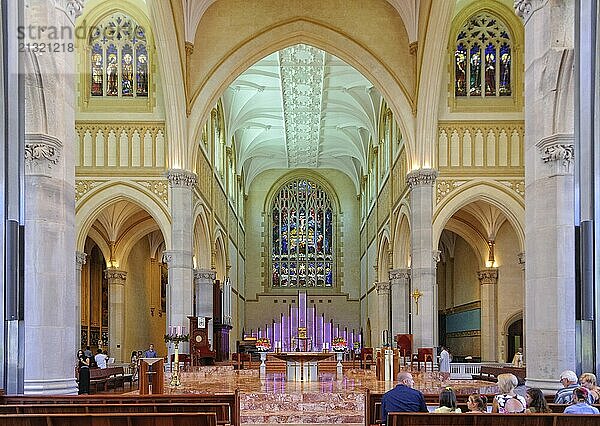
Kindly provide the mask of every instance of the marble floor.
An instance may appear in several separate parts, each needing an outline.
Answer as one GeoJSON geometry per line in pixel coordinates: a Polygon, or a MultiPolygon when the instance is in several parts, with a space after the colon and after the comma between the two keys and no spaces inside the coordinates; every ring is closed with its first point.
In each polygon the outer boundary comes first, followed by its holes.
{"type": "MultiPolygon", "coordinates": [[[[295,382],[287,381],[284,372],[268,372],[261,378],[257,369],[235,371],[232,366],[214,366],[212,367],[196,367],[191,371],[180,372],[181,385],[176,387],[168,386],[170,375],[166,374],[165,393],[179,394],[188,393],[232,393],[239,388],[241,424],[265,425],[278,424],[294,425],[307,424],[339,424],[364,425],[365,403],[365,391],[384,392],[395,386],[395,382],[377,381],[374,370],[347,369],[339,380],[334,373],[320,373],[318,382],[295,382]]],[[[488,394],[497,392],[496,384],[467,380],[442,382],[437,372],[418,373],[414,371],[415,387],[424,393],[437,395],[444,386],[452,386],[458,394],[467,394],[475,392],[488,394]]]]}

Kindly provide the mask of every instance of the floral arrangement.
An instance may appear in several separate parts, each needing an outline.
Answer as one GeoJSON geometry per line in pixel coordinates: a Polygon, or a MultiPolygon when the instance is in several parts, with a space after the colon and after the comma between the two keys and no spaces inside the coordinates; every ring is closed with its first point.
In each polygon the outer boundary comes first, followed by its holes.
{"type": "Polygon", "coordinates": [[[189,341],[189,334],[178,334],[172,333],[174,334],[166,334],[164,335],[164,339],[165,343],[173,342],[174,343],[186,342],[189,341]]]}
{"type": "Polygon", "coordinates": [[[337,352],[342,352],[346,350],[347,348],[347,344],[346,340],[342,337],[337,337],[333,339],[332,344],[332,349],[337,352]]]}
{"type": "Polygon", "coordinates": [[[255,344],[256,348],[259,352],[266,352],[270,350],[271,348],[271,344],[269,339],[265,337],[262,337],[258,339],[257,340],[255,344]]]}

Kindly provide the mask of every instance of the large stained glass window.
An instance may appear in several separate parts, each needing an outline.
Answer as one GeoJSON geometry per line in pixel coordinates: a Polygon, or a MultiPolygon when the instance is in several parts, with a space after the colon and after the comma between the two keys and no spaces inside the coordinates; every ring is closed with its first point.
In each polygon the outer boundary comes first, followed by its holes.
{"type": "Polygon", "coordinates": [[[130,17],[122,13],[117,12],[104,19],[100,24],[93,28],[90,38],[91,61],[90,66],[91,79],[90,94],[94,97],[148,97],[148,59],[146,34],[144,28],[139,25],[130,17]]]}
{"type": "Polygon", "coordinates": [[[455,97],[485,97],[512,96],[511,79],[511,64],[512,44],[507,28],[500,20],[486,13],[482,13],[470,19],[458,34],[455,46],[454,59],[454,65],[455,97]]]}
{"type": "Polygon", "coordinates": [[[331,200],[325,190],[313,181],[306,179],[299,179],[290,182],[283,186],[275,197],[272,206],[272,286],[280,288],[287,287],[333,287],[334,264],[333,251],[333,232],[334,226],[333,210],[331,200]]]}

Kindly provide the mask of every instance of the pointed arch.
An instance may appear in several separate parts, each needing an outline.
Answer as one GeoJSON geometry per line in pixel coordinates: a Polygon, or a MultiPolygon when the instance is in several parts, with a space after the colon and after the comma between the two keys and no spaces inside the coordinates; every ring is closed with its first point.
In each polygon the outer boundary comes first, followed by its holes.
{"type": "Polygon", "coordinates": [[[390,249],[391,251],[390,235],[388,227],[385,227],[380,234],[380,240],[378,245],[377,266],[377,270],[378,276],[376,281],[381,282],[389,281],[389,271],[392,266],[390,263],[390,249]]]}
{"type": "Polygon", "coordinates": [[[239,45],[213,69],[205,79],[209,84],[205,84],[195,93],[189,121],[194,127],[189,129],[190,137],[188,152],[189,164],[195,164],[200,148],[197,143],[191,142],[200,140],[203,124],[210,115],[211,110],[228,86],[244,71],[251,65],[272,53],[298,43],[305,43],[333,54],[355,68],[373,83],[388,102],[408,146],[412,146],[414,142],[413,111],[413,102],[409,92],[403,82],[399,80],[392,70],[371,51],[348,35],[322,23],[302,18],[295,18],[269,27],[239,45]]]}
{"type": "Polygon", "coordinates": [[[194,213],[194,255],[196,258],[197,268],[204,269],[211,269],[211,251],[210,232],[207,209],[203,204],[199,203],[196,207],[194,213]]]}
{"type": "Polygon", "coordinates": [[[501,184],[494,182],[487,182],[477,181],[463,185],[459,191],[446,197],[442,202],[436,206],[433,217],[433,238],[436,248],[442,231],[447,225],[451,217],[460,209],[470,203],[479,200],[487,202],[497,208],[505,215],[512,226],[517,236],[519,243],[520,251],[524,251],[525,236],[524,231],[524,221],[525,213],[523,200],[509,189],[501,184]]]}
{"type": "Polygon", "coordinates": [[[155,195],[148,191],[131,183],[125,182],[111,182],[93,189],[82,199],[76,204],[76,244],[77,250],[82,251],[84,250],[86,236],[88,235],[92,226],[104,208],[116,202],[121,200],[130,202],[139,206],[144,210],[153,218],[164,237],[166,247],[170,247],[171,242],[170,237],[171,221],[169,213],[161,200],[157,199],[155,195]]]}
{"type": "Polygon", "coordinates": [[[401,268],[410,268],[410,262],[411,242],[410,233],[410,209],[408,203],[404,200],[399,208],[394,229],[393,250],[392,249],[393,265],[394,269],[401,268]]]}

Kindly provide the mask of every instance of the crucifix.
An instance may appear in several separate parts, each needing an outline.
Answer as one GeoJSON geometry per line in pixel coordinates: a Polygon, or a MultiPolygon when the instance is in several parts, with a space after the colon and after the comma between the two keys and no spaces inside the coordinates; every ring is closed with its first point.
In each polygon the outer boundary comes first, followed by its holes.
{"type": "Polygon", "coordinates": [[[419,313],[419,298],[424,294],[421,292],[417,289],[416,289],[412,292],[412,296],[415,302],[416,308],[416,315],[420,314],[419,313]]]}

